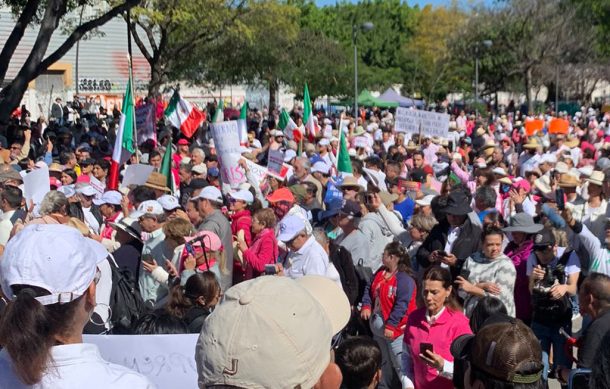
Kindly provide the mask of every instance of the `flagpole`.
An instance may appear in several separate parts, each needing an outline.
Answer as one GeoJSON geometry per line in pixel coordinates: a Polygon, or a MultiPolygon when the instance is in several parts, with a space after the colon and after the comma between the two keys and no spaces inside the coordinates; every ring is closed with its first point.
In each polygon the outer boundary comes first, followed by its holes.
{"type": "Polygon", "coordinates": [[[128,61],[129,79],[131,94],[132,103],[134,108],[132,113],[133,117],[133,127],[134,145],[136,157],[136,162],[139,163],[139,147],[138,143],[136,119],[135,110],[135,91],[133,85],[133,76],[132,53],[132,43],[131,22],[130,9],[127,10],[127,15],[128,55],[128,61]]]}

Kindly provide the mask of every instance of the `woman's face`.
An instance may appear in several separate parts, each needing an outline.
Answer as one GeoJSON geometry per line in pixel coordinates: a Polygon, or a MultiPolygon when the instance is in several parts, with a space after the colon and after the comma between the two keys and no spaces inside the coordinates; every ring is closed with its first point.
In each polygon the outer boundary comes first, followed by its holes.
{"type": "Polygon", "coordinates": [[[590,197],[595,196],[601,196],[602,194],[602,186],[589,182],[588,187],[588,193],[590,197]]]}
{"type": "Polygon", "coordinates": [[[444,288],[441,281],[431,280],[425,280],[423,284],[422,292],[425,305],[429,313],[434,314],[438,313],[444,306],[451,292],[451,286],[448,288],[444,288]]]}
{"type": "Polygon", "coordinates": [[[515,231],[510,233],[511,237],[513,242],[518,245],[522,243],[526,240],[527,236],[527,233],[515,231]]]}
{"type": "Polygon", "coordinates": [[[105,179],[106,173],[100,166],[96,164],[96,165],[93,166],[93,171],[92,169],[93,176],[99,180],[105,179]]]}
{"type": "Polygon", "coordinates": [[[67,175],[69,174],[62,173],[61,179],[62,185],[70,185],[74,183],[74,181],[71,176],[67,175]]]}
{"type": "Polygon", "coordinates": [[[477,179],[477,182],[478,186],[482,186],[486,184],[487,180],[487,177],[485,175],[481,174],[479,174],[476,179],[477,179]]]}
{"type": "Polygon", "coordinates": [[[256,234],[257,234],[262,231],[265,227],[265,225],[261,223],[260,222],[256,217],[253,217],[252,220],[252,226],[251,228],[253,233],[256,234]]]}
{"type": "Polygon", "coordinates": [[[409,229],[410,236],[413,241],[423,241],[424,239],[424,232],[417,228],[418,227],[410,226],[409,229]]]}
{"type": "Polygon", "coordinates": [[[230,199],[230,210],[234,212],[240,211],[246,208],[246,204],[244,201],[231,198],[230,199]]]}
{"type": "Polygon", "coordinates": [[[398,258],[396,255],[392,255],[390,254],[386,251],[384,251],[382,259],[382,264],[391,270],[394,270],[397,266],[398,262],[398,258]]]}
{"type": "Polygon", "coordinates": [[[502,252],[502,244],[503,236],[496,234],[486,236],[483,242],[483,247],[482,251],[485,256],[490,259],[494,259],[498,257],[502,252]]]}

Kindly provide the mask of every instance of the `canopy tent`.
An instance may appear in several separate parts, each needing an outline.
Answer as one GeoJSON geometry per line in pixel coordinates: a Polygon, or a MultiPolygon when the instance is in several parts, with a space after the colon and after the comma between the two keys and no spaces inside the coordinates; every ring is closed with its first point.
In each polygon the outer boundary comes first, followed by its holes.
{"type": "Polygon", "coordinates": [[[374,106],[382,108],[388,108],[397,107],[399,104],[395,102],[386,101],[382,99],[374,97],[368,90],[364,89],[358,97],[358,105],[363,106],[374,106]]]}
{"type": "Polygon", "coordinates": [[[396,92],[393,88],[388,88],[384,93],[379,96],[379,99],[386,101],[397,103],[401,107],[412,107],[414,106],[420,109],[424,109],[424,102],[421,100],[417,100],[402,96],[396,92]]]}

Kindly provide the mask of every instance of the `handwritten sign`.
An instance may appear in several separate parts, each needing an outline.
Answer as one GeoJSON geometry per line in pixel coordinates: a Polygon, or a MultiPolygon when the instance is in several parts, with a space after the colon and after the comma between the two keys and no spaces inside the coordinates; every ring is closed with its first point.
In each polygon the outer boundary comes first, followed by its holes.
{"type": "Polygon", "coordinates": [[[102,196],[105,190],[105,185],[95,177],[91,176],[89,184],[95,189],[97,193],[96,192],[95,198],[98,199],[102,196]]]}
{"type": "Polygon", "coordinates": [[[365,148],[369,147],[369,139],[363,136],[359,136],[354,138],[353,143],[354,147],[359,148],[365,148]]]}
{"type": "Polygon", "coordinates": [[[549,133],[554,134],[562,134],[567,135],[569,130],[569,123],[568,121],[564,119],[555,118],[551,120],[549,127],[549,133]]]}
{"type": "Polygon", "coordinates": [[[131,165],[127,165],[123,175],[123,179],[121,185],[123,187],[127,187],[130,185],[143,185],[147,182],[148,178],[153,171],[154,167],[150,165],[140,164],[133,164],[131,165]]]}
{"type": "Polygon", "coordinates": [[[224,122],[210,124],[221,172],[221,180],[232,187],[236,187],[241,183],[247,181],[243,170],[239,166],[239,161],[241,157],[241,151],[237,121],[228,121],[224,122]]]}
{"type": "Polygon", "coordinates": [[[448,138],[449,122],[449,115],[441,113],[398,107],[396,111],[395,120],[395,128],[397,132],[417,133],[421,130],[422,134],[432,137],[435,136],[443,138],[448,138]]]}
{"type": "Polygon", "coordinates": [[[35,204],[40,204],[45,195],[50,191],[50,183],[48,166],[46,164],[40,168],[36,169],[25,175],[23,179],[24,183],[24,197],[28,204],[31,200],[35,204]]]}
{"type": "Polygon", "coordinates": [[[146,376],[151,381],[160,389],[180,388],[185,389],[197,389],[197,372],[195,358],[195,348],[199,334],[184,334],[182,335],[83,335],[84,342],[97,345],[103,358],[109,362],[124,366],[146,376]]]}
{"type": "Polygon", "coordinates": [[[281,172],[283,163],[284,163],[284,153],[280,150],[270,150],[268,154],[268,163],[267,168],[268,170],[278,174],[281,172]]]}
{"type": "Polygon", "coordinates": [[[245,159],[248,168],[256,180],[258,181],[259,185],[261,184],[266,177],[268,173],[268,169],[251,161],[247,159],[245,159]]]}
{"type": "Polygon", "coordinates": [[[544,120],[540,119],[535,119],[533,120],[529,120],[525,122],[525,126],[526,134],[527,136],[531,136],[535,134],[537,132],[543,129],[544,125],[544,120]]]}

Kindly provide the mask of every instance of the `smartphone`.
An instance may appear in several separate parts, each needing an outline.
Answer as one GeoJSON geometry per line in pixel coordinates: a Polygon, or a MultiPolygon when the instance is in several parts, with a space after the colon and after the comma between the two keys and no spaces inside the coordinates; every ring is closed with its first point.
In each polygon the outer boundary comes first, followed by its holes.
{"type": "Polygon", "coordinates": [[[461,273],[460,271],[460,276],[466,280],[468,280],[468,278],[470,274],[470,270],[468,269],[462,269],[461,273]]]}
{"type": "Polygon", "coordinates": [[[275,264],[267,264],[266,266],[265,264],[264,274],[267,275],[274,275],[277,273],[275,264]]]}
{"type": "Polygon", "coordinates": [[[188,243],[186,243],[185,246],[185,248],[188,254],[195,256],[195,252],[193,247],[192,244],[188,243]]]}
{"type": "Polygon", "coordinates": [[[563,211],[565,208],[565,203],[564,190],[560,188],[555,191],[555,198],[558,210],[563,211]]]}
{"type": "Polygon", "coordinates": [[[153,264],[154,260],[153,256],[149,254],[147,254],[142,256],[142,260],[150,264],[153,264]]]}
{"type": "Polygon", "coordinates": [[[430,343],[422,343],[424,342],[420,343],[420,354],[427,356],[427,355],[426,351],[429,350],[432,352],[433,352],[433,345],[430,343]]]}
{"type": "Polygon", "coordinates": [[[440,256],[445,257],[447,256],[447,253],[443,250],[440,250],[436,253],[440,256]]]}

